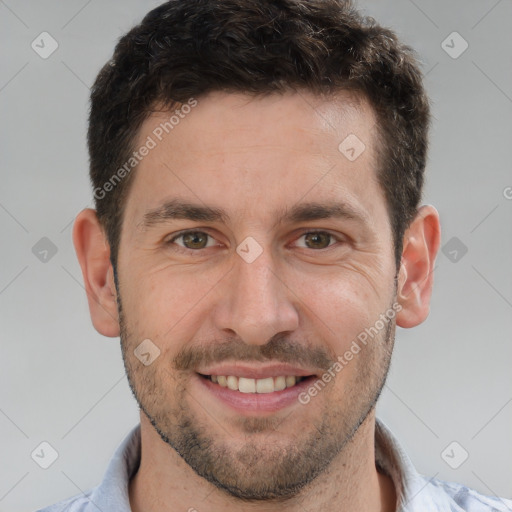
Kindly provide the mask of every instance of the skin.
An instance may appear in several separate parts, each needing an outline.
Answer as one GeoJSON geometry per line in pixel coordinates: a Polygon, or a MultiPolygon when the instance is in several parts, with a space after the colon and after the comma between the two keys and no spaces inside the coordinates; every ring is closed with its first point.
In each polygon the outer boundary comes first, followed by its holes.
{"type": "MultiPolygon", "coordinates": [[[[384,195],[376,179],[375,115],[367,102],[346,93],[323,99],[304,92],[256,98],[217,92],[198,99],[198,104],[139,164],[126,202],[117,267],[117,289],[109,259],[109,245],[93,210],[80,212],[74,225],[74,241],[85,282],[93,324],[103,335],[122,338],[123,355],[130,384],[141,407],[142,463],[128,490],[134,512],[163,510],[240,511],[319,511],[329,507],[340,510],[395,511],[397,497],[391,479],[377,471],[374,458],[375,404],[388,372],[396,325],[408,328],[422,323],[428,315],[433,278],[432,271],[440,240],[439,216],[433,206],[422,206],[406,232],[400,268],[396,269],[391,228],[384,195]],[[208,361],[248,361],[254,366],[274,361],[297,363],[321,375],[323,365],[346,352],[357,335],[374,324],[395,303],[401,311],[307,405],[297,403],[273,413],[238,414],[198,386],[197,372],[208,361]],[[144,215],[173,198],[226,210],[226,221],[168,220],[144,224],[144,215]],[[275,222],[278,216],[296,205],[310,202],[348,204],[361,217],[275,222]],[[337,148],[349,134],[355,134],[367,147],[355,161],[349,161],[337,148]],[[263,252],[253,263],[246,263],[235,250],[248,235],[256,239],[263,252]],[[161,354],[147,367],[132,354],[142,340],[150,338],[161,354]],[[211,235],[205,248],[173,238],[187,228],[211,235]],[[312,230],[327,232],[333,238],[308,235],[312,230]]],[[[169,113],[153,113],[142,126],[137,139],[141,145],[169,113]]]]}

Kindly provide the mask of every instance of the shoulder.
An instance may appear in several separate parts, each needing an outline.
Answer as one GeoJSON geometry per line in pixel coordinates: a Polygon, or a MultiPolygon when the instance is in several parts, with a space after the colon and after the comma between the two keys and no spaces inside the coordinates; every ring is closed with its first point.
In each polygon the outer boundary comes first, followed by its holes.
{"type": "Polygon", "coordinates": [[[495,496],[484,495],[477,491],[459,483],[444,481],[434,478],[428,480],[425,476],[432,493],[442,495],[448,498],[454,504],[453,511],[476,512],[512,512],[512,500],[495,496]]]}
{"type": "Polygon", "coordinates": [[[137,471],[140,461],[140,424],[131,429],[116,451],[109,464],[102,481],[99,485],[80,494],[38,510],[37,512],[130,512],[128,485],[132,475],[137,471]]]}
{"type": "Polygon", "coordinates": [[[92,490],[91,490],[79,495],[75,496],[38,510],[35,512],[93,512],[91,511],[97,512],[97,510],[92,502],[89,497],[90,497],[92,490]]]}

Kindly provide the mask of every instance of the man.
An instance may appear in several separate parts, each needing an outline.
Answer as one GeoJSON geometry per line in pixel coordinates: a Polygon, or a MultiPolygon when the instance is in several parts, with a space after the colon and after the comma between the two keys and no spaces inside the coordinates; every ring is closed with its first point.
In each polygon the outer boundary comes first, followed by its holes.
{"type": "Polygon", "coordinates": [[[211,511],[459,511],[508,510],[512,502],[484,496],[461,485],[420,477],[387,428],[375,418],[375,407],[389,368],[396,325],[408,328],[422,323],[428,315],[434,264],[440,241],[439,217],[433,206],[420,206],[429,119],[428,101],[412,51],[399,43],[393,33],[360,16],[347,1],[173,0],[152,11],[118,43],[112,60],[101,71],[92,90],[89,132],[90,169],[97,209],[80,212],[74,226],[74,242],[83,273],[93,324],[104,336],[120,337],[128,380],[141,410],[141,421],[115,454],[102,483],[93,490],[44,510],[53,511],[153,512],[166,510],[211,511]]]}

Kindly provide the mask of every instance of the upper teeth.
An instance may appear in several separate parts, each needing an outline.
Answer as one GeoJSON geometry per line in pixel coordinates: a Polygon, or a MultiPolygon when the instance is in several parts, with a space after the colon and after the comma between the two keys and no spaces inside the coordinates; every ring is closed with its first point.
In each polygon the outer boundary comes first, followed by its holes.
{"type": "Polygon", "coordinates": [[[288,387],[294,386],[302,377],[289,376],[267,377],[269,378],[256,379],[232,376],[221,376],[211,375],[211,381],[218,383],[221,387],[226,387],[232,390],[237,390],[244,393],[268,393],[282,390],[288,387]]]}

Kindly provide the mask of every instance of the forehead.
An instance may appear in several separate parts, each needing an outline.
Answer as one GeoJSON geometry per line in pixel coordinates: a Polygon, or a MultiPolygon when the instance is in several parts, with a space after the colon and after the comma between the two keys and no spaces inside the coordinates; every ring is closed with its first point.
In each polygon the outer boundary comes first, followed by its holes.
{"type": "MultiPolygon", "coordinates": [[[[138,135],[138,142],[142,144],[147,135],[151,135],[159,146],[171,148],[179,144],[190,144],[195,151],[231,149],[238,145],[241,149],[264,144],[268,147],[279,144],[283,147],[293,148],[298,152],[311,154],[328,152],[337,159],[340,155],[339,144],[350,134],[357,135],[366,144],[366,161],[373,157],[372,144],[376,121],[374,110],[364,98],[354,92],[342,91],[328,97],[321,97],[303,91],[301,92],[252,96],[247,94],[214,92],[194,100],[195,107],[184,104],[170,110],[155,110],[144,123],[138,135]]],[[[186,154],[176,155],[182,159],[186,154]]]]}
{"type": "Polygon", "coordinates": [[[194,107],[155,112],[142,124],[135,147],[152,146],[137,166],[126,206],[125,218],[138,223],[148,211],[176,198],[215,207],[231,212],[231,218],[241,219],[249,215],[256,222],[271,222],[276,212],[301,202],[340,201],[373,215],[381,215],[385,211],[384,198],[376,177],[376,120],[373,110],[365,100],[348,93],[340,93],[335,97],[323,98],[304,92],[254,97],[247,95],[216,92],[197,99],[194,107]]]}

